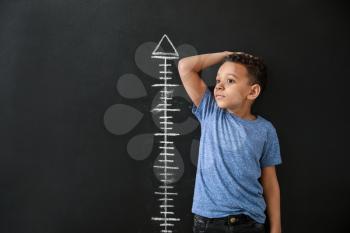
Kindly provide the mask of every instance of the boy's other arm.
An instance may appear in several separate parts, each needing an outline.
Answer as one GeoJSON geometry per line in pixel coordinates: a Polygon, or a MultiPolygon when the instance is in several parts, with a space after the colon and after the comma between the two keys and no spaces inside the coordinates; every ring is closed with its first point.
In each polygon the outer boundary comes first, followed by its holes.
{"type": "Polygon", "coordinates": [[[232,54],[232,52],[225,51],[225,52],[212,53],[193,56],[187,57],[180,60],[178,65],[178,69],[181,80],[187,93],[194,104],[198,107],[207,87],[204,81],[199,77],[199,72],[204,69],[220,62],[224,59],[225,56],[232,54]]]}
{"type": "Polygon", "coordinates": [[[275,166],[273,166],[263,167],[261,177],[261,181],[263,188],[264,197],[267,204],[267,213],[269,217],[270,223],[270,233],[281,233],[281,224],[280,201],[280,191],[277,177],[276,173],[275,166]]]}

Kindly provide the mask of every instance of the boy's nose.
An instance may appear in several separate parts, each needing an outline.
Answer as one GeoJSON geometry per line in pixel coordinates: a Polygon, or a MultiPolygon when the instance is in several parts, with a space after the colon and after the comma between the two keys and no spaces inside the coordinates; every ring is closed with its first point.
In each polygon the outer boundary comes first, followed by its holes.
{"type": "Polygon", "coordinates": [[[222,87],[223,86],[217,85],[216,84],[216,89],[221,89],[222,87]]]}

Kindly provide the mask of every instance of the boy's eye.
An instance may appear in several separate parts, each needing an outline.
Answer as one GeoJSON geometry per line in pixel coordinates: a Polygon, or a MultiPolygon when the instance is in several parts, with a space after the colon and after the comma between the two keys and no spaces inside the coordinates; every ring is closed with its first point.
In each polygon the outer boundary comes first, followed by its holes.
{"type": "MultiPolygon", "coordinates": [[[[229,84],[236,82],[232,79],[228,79],[227,82],[227,83],[231,83],[229,84]]],[[[216,80],[216,83],[219,83],[220,81],[221,80],[216,80]]]]}

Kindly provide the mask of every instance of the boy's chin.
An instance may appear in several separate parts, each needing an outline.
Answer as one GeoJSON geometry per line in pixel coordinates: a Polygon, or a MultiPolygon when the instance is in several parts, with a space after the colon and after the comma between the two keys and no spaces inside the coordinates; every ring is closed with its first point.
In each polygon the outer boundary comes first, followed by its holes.
{"type": "MultiPolygon", "coordinates": [[[[217,100],[216,102],[219,108],[228,110],[229,106],[222,103],[219,103],[217,100]]],[[[232,109],[232,108],[233,107],[229,108],[232,109]]]]}
{"type": "Polygon", "coordinates": [[[216,102],[219,108],[223,108],[223,109],[227,107],[223,104],[217,101],[216,102]]]}

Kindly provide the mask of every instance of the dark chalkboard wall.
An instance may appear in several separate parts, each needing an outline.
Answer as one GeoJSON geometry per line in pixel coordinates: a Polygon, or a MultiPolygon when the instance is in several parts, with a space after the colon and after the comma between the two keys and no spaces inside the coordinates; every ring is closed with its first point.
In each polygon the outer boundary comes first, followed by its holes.
{"type": "MultiPolygon", "coordinates": [[[[152,108],[156,105],[159,88],[151,86],[160,81],[155,78],[160,60],[150,58],[152,51],[163,36],[167,35],[178,51],[180,57],[196,54],[228,50],[250,52],[263,57],[268,65],[270,82],[266,93],[253,110],[268,119],[276,126],[280,141],[283,164],[277,168],[281,191],[282,223],[284,233],[343,232],[348,228],[347,220],[350,201],[349,153],[346,147],[349,125],[346,121],[346,104],[349,74],[349,30],[346,4],[338,1],[197,1],[70,0],[1,0],[0,5],[0,96],[1,109],[0,194],[0,232],[5,233],[105,233],[110,232],[143,233],[160,232],[160,223],[150,218],[159,216],[159,202],[155,193],[160,183],[153,166],[160,151],[157,137],[149,136],[159,131],[152,108]]],[[[191,104],[181,88],[177,86],[172,104],[182,111],[174,113],[174,121],[183,133],[174,138],[180,172],[173,184],[178,194],[173,202],[176,217],[180,219],[171,230],[175,232],[191,232],[192,220],[191,206],[192,202],[200,127],[191,112],[191,104]]],[[[203,79],[211,87],[216,66],[203,72],[203,79]]],[[[181,83],[176,70],[177,60],[171,60],[173,83],[181,83]]],[[[162,48],[164,53],[170,48],[162,48]]]]}

